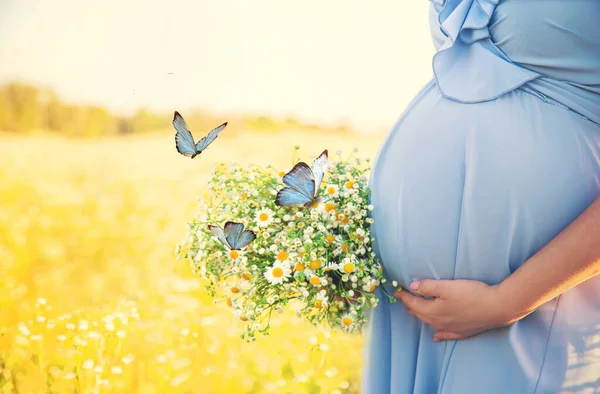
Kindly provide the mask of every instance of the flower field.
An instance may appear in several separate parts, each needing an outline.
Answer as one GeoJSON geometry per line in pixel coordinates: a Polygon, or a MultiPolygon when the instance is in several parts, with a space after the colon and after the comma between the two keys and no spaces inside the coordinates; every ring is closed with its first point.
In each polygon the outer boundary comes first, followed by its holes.
{"type": "Polygon", "coordinates": [[[359,145],[362,157],[373,157],[382,138],[289,130],[276,133],[236,133],[234,137],[224,135],[194,161],[176,153],[172,131],[151,135],[89,140],[71,140],[44,136],[16,137],[0,133],[0,393],[358,393],[363,340],[357,334],[316,330],[289,311],[272,317],[270,336],[248,343],[239,338],[244,325],[222,302],[214,306],[199,275],[193,275],[189,260],[176,260],[175,247],[186,238],[186,222],[198,212],[197,198],[207,198],[211,163],[271,164],[276,171],[290,171],[294,144],[302,147],[296,155],[306,162],[324,149],[349,151],[359,145]]]}

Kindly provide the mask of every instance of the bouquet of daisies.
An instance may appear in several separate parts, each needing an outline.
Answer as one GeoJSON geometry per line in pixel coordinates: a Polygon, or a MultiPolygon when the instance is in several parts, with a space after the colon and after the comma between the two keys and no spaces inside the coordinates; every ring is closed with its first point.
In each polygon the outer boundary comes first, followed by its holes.
{"type": "Polygon", "coordinates": [[[374,221],[369,217],[370,206],[366,175],[369,170],[368,162],[353,156],[330,163],[326,150],[310,166],[300,161],[287,173],[277,173],[270,167],[230,165],[221,165],[213,169],[209,186],[211,193],[210,201],[201,201],[200,214],[190,223],[188,241],[178,247],[178,255],[190,260],[192,268],[207,280],[207,289],[217,302],[222,301],[245,325],[242,338],[253,341],[258,333],[267,335],[272,311],[281,312],[288,304],[300,316],[315,324],[323,323],[348,331],[357,331],[365,324],[368,307],[374,307],[378,300],[373,291],[386,280],[371,248],[370,224],[374,221]]]}

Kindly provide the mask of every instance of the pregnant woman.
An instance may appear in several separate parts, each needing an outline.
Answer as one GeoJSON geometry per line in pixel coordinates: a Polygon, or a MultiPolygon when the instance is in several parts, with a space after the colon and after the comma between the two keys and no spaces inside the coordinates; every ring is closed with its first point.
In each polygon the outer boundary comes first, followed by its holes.
{"type": "Polygon", "coordinates": [[[380,292],[381,303],[374,309],[366,341],[362,393],[435,394],[600,393],[600,267],[600,0],[434,0],[431,4],[431,28],[437,51],[433,59],[434,77],[415,98],[389,134],[379,152],[371,177],[375,246],[388,279],[404,289],[395,293],[399,301],[391,304],[380,292]]]}

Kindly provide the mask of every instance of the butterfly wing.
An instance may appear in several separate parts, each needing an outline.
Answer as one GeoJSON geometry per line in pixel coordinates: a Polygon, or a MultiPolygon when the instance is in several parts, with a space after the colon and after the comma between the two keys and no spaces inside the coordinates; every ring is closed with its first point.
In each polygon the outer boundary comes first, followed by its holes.
{"type": "Polygon", "coordinates": [[[285,187],[278,192],[276,198],[276,205],[281,206],[300,205],[308,204],[311,200],[294,189],[289,188],[285,187]]]}
{"type": "Polygon", "coordinates": [[[223,230],[219,227],[214,225],[208,225],[209,230],[224,244],[227,246],[229,246],[223,230]]]}
{"type": "Polygon", "coordinates": [[[227,121],[216,128],[210,131],[207,136],[203,138],[195,145],[195,149],[197,150],[198,154],[202,152],[204,150],[216,139],[223,129],[228,125],[227,121]]]}
{"type": "Polygon", "coordinates": [[[283,177],[283,182],[289,187],[297,191],[309,199],[312,199],[315,189],[315,185],[314,176],[309,166],[303,162],[299,162],[294,167],[294,168],[283,177]]]}
{"type": "Polygon", "coordinates": [[[283,181],[288,187],[279,191],[276,200],[276,205],[296,205],[305,204],[312,201],[315,191],[315,183],[312,171],[305,162],[299,162],[294,167],[294,168],[283,177],[283,181]]]}
{"type": "Polygon", "coordinates": [[[324,150],[319,157],[314,160],[312,167],[312,171],[314,178],[315,188],[314,192],[316,196],[323,178],[328,166],[328,151],[324,150]]]}
{"type": "Polygon", "coordinates": [[[241,232],[241,233],[233,246],[233,249],[238,250],[243,248],[250,244],[256,238],[256,234],[250,230],[245,230],[241,232]]]}
{"type": "Polygon", "coordinates": [[[193,137],[183,117],[175,110],[173,122],[172,120],[173,125],[177,131],[175,135],[175,139],[177,151],[181,154],[188,157],[193,157],[199,153],[196,149],[193,137]]]}
{"type": "Polygon", "coordinates": [[[225,223],[224,229],[224,233],[228,243],[232,250],[238,250],[246,246],[256,238],[255,234],[249,230],[244,230],[244,226],[242,223],[238,223],[229,221],[225,223]]]}

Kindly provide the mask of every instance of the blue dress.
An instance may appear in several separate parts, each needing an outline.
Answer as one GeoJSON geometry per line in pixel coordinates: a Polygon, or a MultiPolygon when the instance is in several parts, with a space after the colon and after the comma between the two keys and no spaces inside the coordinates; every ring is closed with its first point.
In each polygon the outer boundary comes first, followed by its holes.
{"type": "MultiPolygon", "coordinates": [[[[412,281],[426,278],[479,280],[493,285],[501,282],[567,226],[600,195],[600,0],[434,0],[431,4],[431,31],[438,50],[432,61],[434,77],[414,99],[389,133],[379,152],[371,176],[375,247],[389,282],[395,280],[405,289],[412,281]]],[[[365,339],[362,393],[432,394],[600,393],[600,276],[578,285],[509,327],[491,330],[462,341],[432,342],[433,329],[408,313],[401,302],[391,303],[379,292],[381,303],[373,309],[365,339]]]]}

